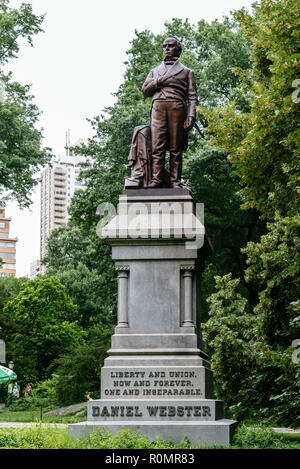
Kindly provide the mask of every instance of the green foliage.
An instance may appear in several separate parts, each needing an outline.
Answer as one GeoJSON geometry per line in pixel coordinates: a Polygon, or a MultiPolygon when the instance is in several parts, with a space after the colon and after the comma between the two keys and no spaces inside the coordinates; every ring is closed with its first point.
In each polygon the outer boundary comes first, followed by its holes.
{"type": "Polygon", "coordinates": [[[84,446],[85,448],[110,449],[159,449],[157,448],[166,449],[175,449],[173,448],[187,449],[192,447],[187,439],[185,439],[179,444],[174,444],[171,439],[167,441],[158,436],[157,441],[150,441],[148,437],[133,429],[125,429],[113,435],[108,431],[104,427],[101,433],[94,432],[89,435],[85,442],[81,440],[79,444],[84,446]]]}
{"type": "MultiPolygon", "coordinates": [[[[37,184],[35,174],[50,158],[49,149],[41,149],[42,133],[35,128],[40,114],[37,106],[33,104],[33,98],[29,93],[30,86],[24,86],[12,81],[11,74],[5,75],[0,68],[0,160],[1,164],[0,179],[0,192],[7,194],[2,201],[11,198],[16,199],[20,206],[30,206],[30,193],[33,186],[37,184]]],[[[37,16],[33,14],[31,5],[22,4],[19,9],[9,8],[8,1],[2,0],[0,7],[0,66],[4,64],[11,58],[17,57],[19,49],[18,40],[25,37],[32,46],[32,36],[41,31],[40,26],[43,20],[43,16],[37,16]]]]}
{"type": "MultiPolygon", "coordinates": [[[[29,280],[26,278],[17,278],[11,275],[6,277],[0,277],[0,339],[5,340],[7,345],[9,342],[10,333],[12,332],[15,326],[15,322],[13,318],[10,313],[4,313],[3,309],[8,302],[19,294],[23,285],[29,280]]],[[[5,402],[7,398],[8,383],[0,383],[0,402],[5,402]]],[[[7,353],[7,361],[16,358],[9,354],[12,352],[8,346],[7,353]]]]}
{"type": "Polygon", "coordinates": [[[7,303],[9,301],[15,297],[19,294],[23,285],[29,280],[26,278],[17,278],[11,275],[4,277],[0,277],[0,334],[1,337],[1,326],[5,321],[9,321],[9,315],[4,315],[3,309],[7,303]]]}
{"type": "Polygon", "coordinates": [[[24,397],[23,397],[18,399],[14,399],[8,407],[10,412],[17,412],[35,409],[39,409],[43,406],[43,409],[50,410],[56,407],[57,407],[57,402],[53,401],[52,399],[36,397],[30,397],[32,398],[24,397]]]}
{"type": "Polygon", "coordinates": [[[297,102],[292,85],[299,73],[299,55],[297,51],[297,40],[299,36],[299,5],[289,0],[262,0],[254,6],[254,17],[243,11],[237,12],[236,16],[252,44],[251,67],[248,72],[235,71],[243,78],[243,90],[248,92],[251,103],[250,109],[240,109],[234,101],[224,108],[205,114],[210,121],[209,132],[213,134],[215,144],[222,150],[230,153],[230,160],[240,178],[243,207],[247,209],[258,209],[262,218],[268,220],[267,231],[260,239],[250,240],[242,250],[247,266],[243,267],[245,283],[251,283],[258,293],[257,304],[247,312],[241,309],[242,297],[238,306],[236,287],[229,278],[217,279],[218,293],[210,297],[210,319],[207,324],[206,334],[216,347],[212,360],[215,366],[219,392],[223,394],[235,415],[239,417],[263,417],[287,425],[299,425],[300,388],[299,365],[292,362],[292,341],[299,337],[299,268],[299,201],[297,190],[299,175],[299,134],[297,112],[297,102]],[[231,301],[234,308],[230,315],[224,297],[232,295],[231,301]],[[237,388],[236,376],[240,378],[240,389],[237,388]]]}
{"type": "Polygon", "coordinates": [[[47,254],[44,260],[47,266],[47,276],[55,275],[65,287],[73,302],[77,305],[79,313],[78,318],[79,324],[85,329],[94,324],[100,324],[106,327],[112,324],[113,313],[116,309],[117,285],[115,272],[111,258],[109,246],[96,235],[95,230],[90,230],[84,227],[78,227],[70,224],[52,232],[47,243],[47,254]]]}
{"type": "Polygon", "coordinates": [[[55,364],[56,368],[56,377],[55,390],[60,403],[64,404],[68,404],[85,401],[88,393],[99,393],[100,374],[100,370],[110,345],[111,329],[102,329],[93,335],[89,341],[81,345],[75,346],[57,360],[55,364]]]}
{"type": "Polygon", "coordinates": [[[49,368],[52,362],[72,345],[81,343],[85,335],[77,323],[77,308],[66,293],[64,286],[56,278],[52,277],[47,279],[40,279],[29,281],[24,285],[18,296],[7,303],[3,312],[11,318],[11,322],[3,327],[4,335],[8,348],[8,354],[14,357],[15,364],[20,378],[26,381],[33,381],[49,376],[49,368]]]}
{"type": "Polygon", "coordinates": [[[237,291],[239,280],[232,280],[230,274],[222,277],[215,277],[217,292],[211,295],[208,300],[210,304],[210,319],[202,326],[204,339],[209,346],[209,352],[212,357],[212,364],[217,396],[224,399],[233,417],[239,419],[269,419],[269,421],[276,421],[281,424],[297,426],[299,409],[299,389],[300,385],[298,365],[291,361],[292,349],[284,346],[274,348],[274,336],[270,345],[266,337],[267,329],[261,327],[261,318],[259,314],[250,314],[245,311],[246,301],[237,291]]]}
{"type": "Polygon", "coordinates": [[[0,431],[0,448],[19,448],[21,444],[20,438],[16,433],[11,431],[11,430],[0,431]]]}
{"type": "Polygon", "coordinates": [[[161,449],[188,449],[191,447],[187,441],[177,445],[169,441],[165,441],[160,438],[156,441],[152,442],[145,436],[133,430],[123,430],[112,436],[104,427],[102,432],[98,432],[90,433],[86,439],[76,439],[69,438],[67,429],[63,429],[36,426],[29,429],[5,430],[0,430],[0,448],[40,449],[161,449]]]}
{"type": "Polygon", "coordinates": [[[244,449],[277,449],[284,448],[285,446],[284,438],[274,432],[271,428],[265,427],[248,427],[245,425],[243,425],[238,428],[234,438],[234,442],[239,448],[244,449]]]}
{"type": "Polygon", "coordinates": [[[9,7],[9,0],[1,0],[0,11],[0,65],[6,63],[9,59],[17,57],[19,50],[18,40],[21,38],[25,38],[31,46],[33,45],[32,36],[42,31],[41,27],[40,27],[44,17],[34,15],[32,11],[32,6],[29,4],[22,4],[19,9],[13,9],[9,7]]]}
{"type": "MultiPolygon", "coordinates": [[[[254,395],[253,389],[249,389],[249,369],[251,360],[253,360],[254,343],[253,330],[253,325],[254,317],[245,312],[246,301],[237,291],[239,279],[231,280],[231,273],[222,277],[215,276],[217,292],[211,295],[208,299],[210,306],[209,314],[210,318],[206,323],[202,325],[203,335],[205,343],[209,344],[208,351],[212,358],[211,362],[214,375],[217,396],[225,400],[229,408],[235,403],[237,406],[234,416],[237,418],[242,418],[246,416],[246,411],[243,406],[240,412],[240,401],[242,396],[241,391],[246,392],[246,400],[250,397],[254,395]]],[[[248,404],[249,411],[251,412],[251,407],[252,399],[248,404]]]]}
{"type": "Polygon", "coordinates": [[[34,388],[32,391],[34,397],[36,397],[39,399],[47,399],[54,403],[57,402],[56,386],[58,379],[57,375],[55,374],[50,378],[41,382],[35,383],[34,388]]]}
{"type": "Polygon", "coordinates": [[[300,318],[299,303],[300,281],[300,261],[299,238],[300,216],[279,218],[275,222],[268,224],[268,233],[261,238],[260,243],[249,243],[244,251],[248,255],[246,277],[250,280],[257,283],[260,290],[259,303],[255,308],[255,312],[259,317],[259,331],[269,345],[289,347],[294,338],[300,337],[300,318]]]}
{"type": "MultiPolygon", "coordinates": [[[[123,430],[113,435],[106,431],[90,433],[86,439],[75,439],[68,437],[68,430],[54,427],[37,425],[30,428],[14,429],[6,429],[0,431],[0,448],[39,449],[113,449],[117,450],[122,449],[194,449],[187,440],[183,441],[179,444],[175,444],[171,441],[162,440],[159,436],[156,441],[151,442],[147,437],[136,431],[129,429],[123,430]]],[[[290,442],[267,427],[250,427],[242,426],[237,431],[235,438],[233,449],[299,449],[299,443],[295,442],[290,442]]]]}
{"type": "Polygon", "coordinates": [[[238,194],[239,186],[239,178],[234,172],[225,152],[214,148],[208,141],[198,145],[197,153],[190,155],[185,164],[184,177],[186,184],[193,187],[195,202],[204,202],[204,220],[207,233],[211,240],[213,247],[213,253],[207,258],[201,290],[201,295],[204,299],[201,309],[202,321],[206,319],[207,309],[206,299],[213,291],[214,282],[210,266],[214,266],[214,275],[221,275],[226,274],[230,271],[236,276],[240,277],[240,291],[249,299],[249,307],[251,311],[257,302],[257,290],[253,284],[245,278],[244,271],[246,267],[246,256],[241,251],[241,247],[245,247],[249,240],[258,240],[260,234],[264,228],[264,224],[258,220],[258,213],[254,210],[245,212],[240,209],[241,200],[238,194]]]}
{"type": "Polygon", "coordinates": [[[236,16],[241,23],[247,36],[252,41],[251,68],[245,75],[246,87],[255,98],[252,102],[250,112],[240,113],[233,104],[226,109],[218,110],[212,114],[210,129],[215,135],[215,140],[219,147],[229,152],[234,166],[241,179],[242,188],[241,192],[245,208],[257,208],[263,216],[270,219],[277,213],[282,216],[291,215],[299,211],[297,187],[299,187],[299,128],[297,99],[293,99],[293,82],[299,78],[299,55],[298,51],[299,33],[299,3],[289,0],[261,0],[255,7],[255,16],[252,17],[244,11],[237,12],[236,16]]]}

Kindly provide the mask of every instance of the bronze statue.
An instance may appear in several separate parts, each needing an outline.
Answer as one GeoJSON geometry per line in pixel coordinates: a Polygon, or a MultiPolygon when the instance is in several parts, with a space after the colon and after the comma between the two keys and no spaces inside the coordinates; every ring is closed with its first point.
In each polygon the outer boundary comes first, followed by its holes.
{"type": "Polygon", "coordinates": [[[182,65],[179,61],[182,49],[178,39],[169,35],[164,41],[163,46],[164,60],[161,65],[151,70],[142,88],[143,93],[146,98],[152,96],[151,119],[151,127],[144,125],[138,126],[134,130],[129,157],[129,166],[131,170],[131,177],[125,180],[125,188],[147,187],[151,188],[168,187],[181,187],[182,153],[187,147],[188,141],[188,135],[195,122],[197,99],[197,92],[194,72],[182,65]],[[168,149],[170,153],[170,172],[165,169],[165,156],[168,149]]]}
{"type": "Polygon", "coordinates": [[[164,60],[161,65],[151,70],[142,88],[143,93],[145,97],[152,97],[151,120],[152,148],[152,181],[148,187],[152,188],[163,187],[168,185],[164,179],[165,171],[165,158],[166,150],[170,151],[170,187],[181,187],[182,152],[187,146],[188,134],[195,122],[197,99],[197,91],[194,72],[181,64],[179,60],[182,50],[181,45],[177,38],[170,36],[164,40],[163,46],[164,60]]]}

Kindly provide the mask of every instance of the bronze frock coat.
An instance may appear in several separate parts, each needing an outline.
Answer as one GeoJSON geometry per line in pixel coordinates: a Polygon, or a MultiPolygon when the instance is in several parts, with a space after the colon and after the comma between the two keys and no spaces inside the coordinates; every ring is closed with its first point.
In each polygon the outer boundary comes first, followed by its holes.
{"type": "Polygon", "coordinates": [[[163,183],[163,179],[166,149],[170,150],[170,171],[171,185],[178,186],[181,180],[182,158],[182,152],[187,146],[187,136],[183,125],[186,118],[191,117],[195,118],[197,102],[197,90],[194,72],[181,64],[179,60],[176,60],[173,65],[166,66],[164,62],[162,64],[150,71],[142,90],[145,97],[152,97],[151,120],[152,148],[152,181],[157,184],[163,183]]]}

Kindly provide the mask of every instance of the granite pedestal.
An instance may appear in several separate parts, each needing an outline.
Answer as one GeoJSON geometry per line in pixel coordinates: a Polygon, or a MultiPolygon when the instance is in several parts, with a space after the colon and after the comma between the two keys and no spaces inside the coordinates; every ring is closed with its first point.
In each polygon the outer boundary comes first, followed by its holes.
{"type": "Polygon", "coordinates": [[[112,245],[112,255],[118,275],[118,321],[107,358],[101,371],[101,400],[88,402],[87,422],[69,425],[69,433],[75,437],[84,436],[89,432],[104,427],[113,433],[124,428],[134,428],[154,439],[160,436],[178,443],[186,436],[193,445],[229,445],[235,428],[235,421],[224,419],[223,402],[214,400],[212,375],[200,334],[199,287],[199,278],[207,244],[203,225],[196,209],[191,192],[187,189],[140,189],[124,191],[119,201],[118,214],[102,229],[102,236],[112,245]]]}

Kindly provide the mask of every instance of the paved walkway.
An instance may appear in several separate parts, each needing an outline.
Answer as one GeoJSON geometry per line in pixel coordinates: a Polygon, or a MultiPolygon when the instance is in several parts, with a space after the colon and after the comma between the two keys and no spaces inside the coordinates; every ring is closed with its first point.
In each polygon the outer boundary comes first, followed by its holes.
{"type": "MultiPolygon", "coordinates": [[[[24,427],[37,426],[41,425],[40,423],[35,423],[11,422],[0,422],[0,429],[5,428],[19,428],[24,427]]],[[[56,423],[43,423],[42,422],[42,426],[47,426],[56,427],[65,428],[69,425],[66,424],[56,423]]]]}
{"type": "Polygon", "coordinates": [[[277,428],[273,428],[273,430],[277,433],[294,434],[300,434],[300,429],[283,428],[279,428],[281,427],[277,428]]]}

